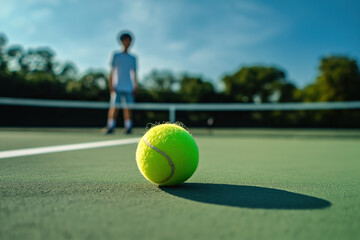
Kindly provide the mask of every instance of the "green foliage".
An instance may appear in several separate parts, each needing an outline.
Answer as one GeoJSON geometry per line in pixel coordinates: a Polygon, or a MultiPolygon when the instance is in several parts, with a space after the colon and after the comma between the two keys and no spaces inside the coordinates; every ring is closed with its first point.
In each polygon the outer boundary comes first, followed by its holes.
{"type": "Polygon", "coordinates": [[[153,70],[151,73],[144,78],[144,82],[145,86],[149,89],[161,92],[170,92],[174,91],[175,88],[178,83],[178,81],[171,71],[165,70],[161,71],[157,70],[153,70]]]}
{"type": "Polygon", "coordinates": [[[319,75],[317,78],[315,85],[319,94],[316,100],[321,101],[341,101],[360,100],[360,77],[359,68],[355,60],[350,59],[346,57],[340,56],[330,56],[322,59],[319,68],[319,75]]]}
{"type": "Polygon", "coordinates": [[[72,99],[83,99],[96,101],[97,100],[106,101],[108,98],[108,87],[106,78],[105,73],[99,72],[89,72],[83,76],[78,80],[69,80],[66,85],[66,92],[70,95],[72,99]]]}
{"type": "Polygon", "coordinates": [[[5,35],[1,33],[0,34],[0,71],[5,71],[7,68],[7,63],[5,58],[5,54],[4,52],[5,46],[7,42],[7,39],[5,35]]]}
{"type": "Polygon", "coordinates": [[[24,54],[19,58],[20,69],[26,72],[42,72],[50,74],[54,74],[54,57],[55,55],[51,49],[47,48],[38,48],[34,49],[30,49],[24,54]]]}
{"type": "Polygon", "coordinates": [[[91,71],[79,78],[77,75],[77,67],[71,62],[60,63],[55,60],[55,53],[48,47],[33,48],[26,50],[21,46],[15,45],[7,47],[6,45],[7,41],[5,36],[0,34],[0,70],[0,83],[2,87],[0,90],[0,96],[7,97],[44,98],[45,99],[71,99],[94,100],[100,100],[104,101],[108,100],[109,96],[106,77],[104,72],[98,71],[91,71]]]}
{"type": "MultiPolygon", "coordinates": [[[[314,83],[307,86],[296,94],[300,100],[307,102],[330,101],[349,101],[360,100],[360,79],[359,68],[355,60],[349,58],[344,56],[331,56],[322,58],[319,67],[319,74],[314,83]]],[[[343,110],[341,111],[302,111],[299,118],[302,123],[309,124],[315,124],[319,126],[336,126],[359,127],[356,123],[360,122],[360,116],[359,111],[343,110]]]]}
{"type": "Polygon", "coordinates": [[[279,95],[278,100],[278,102],[292,102],[297,101],[296,98],[296,93],[297,89],[295,85],[287,82],[288,83],[282,83],[277,86],[278,88],[279,95]]]}
{"type": "Polygon", "coordinates": [[[319,74],[315,82],[305,87],[300,94],[303,101],[309,102],[324,101],[347,101],[360,100],[360,77],[359,68],[356,61],[347,57],[341,56],[331,56],[322,58],[319,68],[319,74]]]}
{"type": "Polygon", "coordinates": [[[285,79],[285,73],[281,70],[274,67],[254,66],[249,67],[243,67],[232,75],[226,75],[222,80],[225,85],[224,93],[234,102],[266,102],[277,101],[273,98],[291,99],[291,96],[289,96],[289,91],[292,91],[291,87],[285,88],[284,85],[290,85],[285,79]],[[282,98],[282,89],[286,90],[287,92],[282,98]]]}
{"type": "Polygon", "coordinates": [[[75,79],[77,74],[77,67],[71,62],[67,62],[60,67],[60,69],[59,74],[58,74],[61,81],[65,81],[75,79]]]}
{"type": "Polygon", "coordinates": [[[179,95],[176,90],[179,84],[179,80],[176,77],[171,71],[165,70],[160,71],[158,70],[154,70],[144,78],[144,83],[142,86],[142,94],[144,91],[148,91],[151,97],[147,101],[162,102],[177,102],[181,101],[181,97],[179,95]]]}
{"type": "Polygon", "coordinates": [[[199,77],[193,77],[186,75],[184,75],[180,81],[180,88],[179,92],[182,97],[184,101],[191,103],[204,102],[211,102],[215,100],[215,96],[216,96],[215,90],[212,84],[209,82],[203,80],[199,77]]]}

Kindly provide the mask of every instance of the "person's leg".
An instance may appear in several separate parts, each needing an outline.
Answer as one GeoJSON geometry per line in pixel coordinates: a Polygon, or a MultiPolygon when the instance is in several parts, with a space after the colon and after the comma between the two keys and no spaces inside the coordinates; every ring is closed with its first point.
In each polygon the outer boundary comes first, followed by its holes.
{"type": "Polygon", "coordinates": [[[131,110],[127,108],[124,108],[123,110],[124,120],[131,120],[131,110]]]}
{"type": "MultiPolygon", "coordinates": [[[[108,121],[112,121],[116,122],[117,117],[118,115],[119,109],[114,107],[110,107],[109,109],[108,116],[108,121]]],[[[115,127],[115,126],[116,125],[112,126],[115,127]]]]}
{"type": "Polygon", "coordinates": [[[108,113],[107,130],[106,134],[107,133],[112,133],[116,125],[116,120],[118,115],[119,109],[115,107],[117,102],[119,102],[118,95],[115,93],[113,93],[112,95],[111,93],[110,106],[108,113]]]}
{"type": "Polygon", "coordinates": [[[125,129],[131,129],[132,127],[131,110],[132,109],[125,108],[123,109],[124,121],[124,125],[125,129]]]}
{"type": "Polygon", "coordinates": [[[133,104],[134,102],[134,98],[132,94],[133,93],[124,93],[125,102],[123,111],[124,121],[125,133],[130,134],[132,130],[132,110],[126,107],[126,104],[133,104]]]}

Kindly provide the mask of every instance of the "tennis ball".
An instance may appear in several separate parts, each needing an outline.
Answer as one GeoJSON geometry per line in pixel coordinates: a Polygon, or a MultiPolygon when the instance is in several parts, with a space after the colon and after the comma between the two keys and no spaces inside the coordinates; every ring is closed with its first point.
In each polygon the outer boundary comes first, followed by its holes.
{"type": "Polygon", "coordinates": [[[154,183],[161,186],[168,186],[180,184],[182,183],[191,177],[197,168],[199,159],[199,153],[197,145],[191,134],[183,128],[175,124],[170,124],[166,123],[153,127],[143,136],[138,144],[136,152],[136,157],[137,165],[140,171],[145,178],[154,183]]]}

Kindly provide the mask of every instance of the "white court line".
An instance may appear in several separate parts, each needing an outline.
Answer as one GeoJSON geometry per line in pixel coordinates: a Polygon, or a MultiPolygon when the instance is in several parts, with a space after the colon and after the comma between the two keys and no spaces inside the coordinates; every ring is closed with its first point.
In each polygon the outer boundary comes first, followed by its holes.
{"type": "Polygon", "coordinates": [[[122,145],[136,143],[141,139],[139,138],[132,138],[130,139],[126,139],[112,140],[96,142],[85,143],[75,144],[63,145],[44,147],[33,148],[13,150],[7,151],[0,151],[0,159],[7,158],[32,155],[43,154],[48,153],[68,151],[85,149],[105,147],[109,146],[122,145]]]}

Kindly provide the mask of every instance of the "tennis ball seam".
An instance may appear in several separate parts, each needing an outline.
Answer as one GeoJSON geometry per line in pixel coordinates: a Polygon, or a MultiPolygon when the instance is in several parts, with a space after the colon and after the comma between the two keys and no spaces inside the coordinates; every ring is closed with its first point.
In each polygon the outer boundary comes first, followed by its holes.
{"type": "Polygon", "coordinates": [[[171,168],[171,172],[170,175],[164,180],[157,183],[161,184],[159,183],[164,183],[170,180],[173,176],[175,172],[175,167],[173,162],[169,156],[164,152],[157,148],[151,144],[149,142],[146,138],[145,135],[143,139],[145,143],[148,147],[149,147],[162,155],[167,159],[169,164],[171,168]]]}

